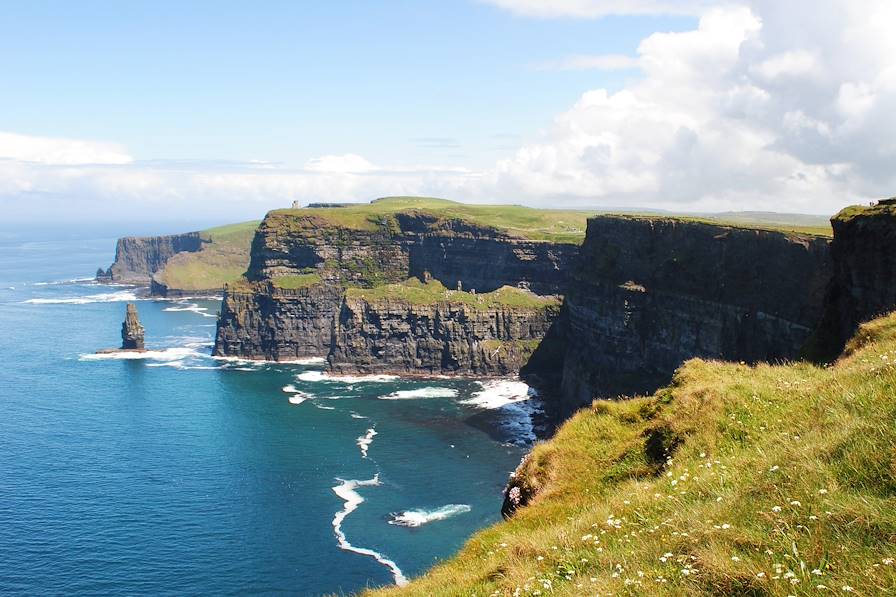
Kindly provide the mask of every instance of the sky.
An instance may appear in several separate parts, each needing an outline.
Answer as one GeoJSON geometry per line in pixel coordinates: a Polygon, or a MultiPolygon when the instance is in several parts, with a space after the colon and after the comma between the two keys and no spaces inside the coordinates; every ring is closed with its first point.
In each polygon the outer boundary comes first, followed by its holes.
{"type": "Polygon", "coordinates": [[[896,195],[896,39],[888,30],[896,18],[896,4],[888,0],[734,0],[500,0],[275,2],[63,2],[34,0],[0,5],[0,205],[8,222],[192,221],[211,224],[261,217],[268,209],[314,201],[363,201],[395,194],[431,195],[478,203],[517,203],[540,207],[655,208],[673,211],[765,210],[831,214],[843,206],[896,195]]]}

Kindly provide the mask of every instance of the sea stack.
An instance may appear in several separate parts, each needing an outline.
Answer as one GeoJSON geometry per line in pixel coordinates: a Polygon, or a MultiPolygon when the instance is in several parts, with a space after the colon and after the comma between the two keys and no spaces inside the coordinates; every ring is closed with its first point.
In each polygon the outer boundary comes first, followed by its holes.
{"type": "Polygon", "coordinates": [[[139,320],[136,305],[133,303],[128,303],[126,309],[126,317],[122,325],[122,349],[129,350],[145,350],[144,345],[144,329],[139,320]]]}

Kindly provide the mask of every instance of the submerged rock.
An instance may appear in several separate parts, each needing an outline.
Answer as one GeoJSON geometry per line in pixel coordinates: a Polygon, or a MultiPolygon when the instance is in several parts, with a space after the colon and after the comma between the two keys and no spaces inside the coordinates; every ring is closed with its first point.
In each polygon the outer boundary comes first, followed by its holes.
{"type": "Polygon", "coordinates": [[[145,350],[144,343],[144,328],[140,323],[135,303],[128,303],[126,309],[126,317],[122,325],[122,349],[129,350],[145,350]]]}

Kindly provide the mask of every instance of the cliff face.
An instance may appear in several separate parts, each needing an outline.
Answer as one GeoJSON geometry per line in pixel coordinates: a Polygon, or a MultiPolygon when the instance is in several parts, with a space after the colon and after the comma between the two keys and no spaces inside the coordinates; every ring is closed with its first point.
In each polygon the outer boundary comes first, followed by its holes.
{"type": "Polygon", "coordinates": [[[545,299],[544,305],[538,307],[502,306],[475,306],[445,302],[423,305],[392,299],[369,301],[362,298],[346,298],[342,303],[335,325],[332,346],[328,359],[331,369],[341,372],[377,373],[394,372],[441,374],[505,375],[517,373],[526,362],[558,314],[559,300],[545,299]]]}
{"type": "Polygon", "coordinates": [[[750,230],[671,219],[603,216],[590,219],[578,266],[572,274],[562,314],[566,337],[561,384],[564,411],[570,412],[595,397],[649,391],[668,381],[675,369],[689,358],[700,357],[753,362],[795,358],[821,317],[824,289],[832,273],[827,239],[768,231],[750,230]]]}
{"type": "Polygon", "coordinates": [[[153,274],[160,270],[171,257],[181,252],[197,252],[201,249],[203,242],[198,231],[182,234],[151,237],[125,237],[118,240],[116,248],[115,260],[107,273],[111,281],[143,285],[149,285],[153,274]]]}
{"type": "Polygon", "coordinates": [[[830,361],[839,355],[848,339],[855,333],[859,324],[896,309],[896,199],[887,199],[872,207],[852,207],[844,209],[831,219],[834,235],[831,250],[833,265],[833,277],[827,291],[823,321],[806,351],[806,356],[823,361],[830,361]]]}
{"type": "Polygon", "coordinates": [[[528,287],[541,294],[556,294],[564,287],[569,264],[578,250],[576,244],[521,240],[489,227],[412,211],[356,221],[332,216],[328,219],[304,210],[300,212],[271,212],[259,227],[253,240],[247,285],[227,289],[218,328],[215,354],[272,359],[327,355],[333,349],[332,367],[344,370],[373,370],[372,355],[387,350],[391,356],[379,369],[504,373],[518,370],[535,341],[549,326],[532,315],[508,311],[475,312],[446,306],[403,309],[395,304],[372,304],[362,307],[360,303],[339,300],[346,288],[371,288],[427,275],[449,287],[488,292],[506,285],[528,287]],[[320,284],[294,292],[277,290],[278,283],[311,274],[320,278],[320,284]],[[373,319],[382,316],[397,336],[372,332],[373,319]],[[406,339],[408,347],[397,348],[406,339]]]}
{"type": "Polygon", "coordinates": [[[231,286],[226,289],[218,322],[214,352],[218,356],[233,356],[271,360],[291,360],[297,358],[326,355],[330,348],[334,315],[337,311],[342,299],[341,289],[333,286],[319,285],[292,290],[274,288],[271,284],[254,284],[245,286],[231,286]]]}

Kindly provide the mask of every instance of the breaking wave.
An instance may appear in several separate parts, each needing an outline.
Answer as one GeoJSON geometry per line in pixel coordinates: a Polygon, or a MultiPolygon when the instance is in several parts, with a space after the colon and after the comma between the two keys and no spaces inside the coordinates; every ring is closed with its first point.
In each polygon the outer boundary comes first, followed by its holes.
{"type": "Polygon", "coordinates": [[[141,300],[133,290],[123,290],[115,292],[73,297],[49,298],[33,298],[22,302],[29,304],[82,304],[131,301],[141,300]]]}
{"type": "Polygon", "coordinates": [[[215,318],[216,314],[207,313],[208,309],[207,307],[201,307],[196,303],[177,303],[183,306],[174,306],[163,309],[163,311],[170,312],[193,312],[204,317],[208,317],[215,318]]]}
{"type": "Polygon", "coordinates": [[[471,511],[471,506],[464,504],[449,504],[433,510],[424,510],[420,509],[410,510],[391,515],[392,517],[387,523],[394,525],[415,528],[436,521],[440,521],[464,513],[471,511]]]}
{"type": "Polygon", "coordinates": [[[400,390],[387,395],[378,397],[384,400],[398,400],[409,399],[432,398],[452,398],[458,396],[458,391],[452,388],[438,387],[426,387],[412,390],[400,390]]]}
{"type": "Polygon", "coordinates": [[[371,557],[388,568],[392,573],[395,583],[400,586],[406,585],[408,581],[396,563],[382,554],[371,549],[353,546],[347,539],[342,529],[342,524],[346,517],[358,508],[364,501],[363,497],[355,490],[360,487],[375,486],[380,485],[378,473],[370,480],[340,480],[341,484],[331,489],[345,502],[343,509],[335,514],[333,519],[332,524],[339,548],[343,550],[371,557]]]}
{"type": "Polygon", "coordinates": [[[179,361],[189,357],[206,357],[191,347],[174,347],[156,350],[147,350],[142,352],[120,351],[93,354],[93,353],[80,354],[78,361],[128,360],[179,361]]]}
{"type": "Polygon", "coordinates": [[[335,382],[351,384],[356,383],[380,383],[391,382],[399,379],[399,376],[389,375],[368,375],[362,376],[340,375],[331,375],[321,371],[306,371],[296,376],[298,380],[312,382],[335,382]]]}
{"type": "Polygon", "coordinates": [[[499,379],[477,382],[482,388],[479,392],[474,392],[471,398],[461,401],[464,404],[498,412],[503,416],[498,425],[509,438],[510,443],[524,446],[532,444],[537,438],[534,425],[533,417],[544,412],[536,390],[520,380],[499,379]]]}

